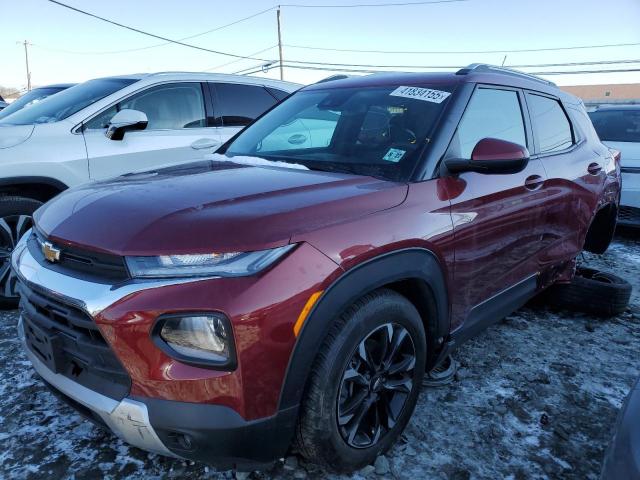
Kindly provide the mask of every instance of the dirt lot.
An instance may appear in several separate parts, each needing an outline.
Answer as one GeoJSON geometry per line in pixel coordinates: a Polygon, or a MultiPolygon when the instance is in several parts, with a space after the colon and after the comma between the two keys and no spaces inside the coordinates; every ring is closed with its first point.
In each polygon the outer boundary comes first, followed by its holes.
{"type": "MultiPolygon", "coordinates": [[[[567,479],[596,479],[617,411],[640,368],[640,234],[629,232],[619,238],[604,256],[586,256],[586,264],[615,272],[635,284],[631,308],[619,317],[605,321],[569,312],[554,313],[542,308],[524,308],[462,347],[456,355],[461,367],[456,380],[451,386],[423,391],[413,420],[400,444],[378,461],[349,478],[514,479],[562,478],[567,479]]],[[[37,379],[21,350],[15,335],[16,311],[0,314],[0,478],[177,478],[232,478],[232,472],[217,472],[203,465],[167,459],[129,447],[116,438],[84,421],[69,408],[60,404],[37,379]]],[[[270,472],[252,473],[249,478],[343,478],[320,471],[290,457],[270,472]]]]}

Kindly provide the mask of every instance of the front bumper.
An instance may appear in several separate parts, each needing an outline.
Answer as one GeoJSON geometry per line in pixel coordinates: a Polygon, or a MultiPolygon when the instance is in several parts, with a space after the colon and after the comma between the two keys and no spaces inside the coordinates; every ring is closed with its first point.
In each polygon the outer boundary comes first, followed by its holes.
{"type": "MultiPolygon", "coordinates": [[[[105,426],[127,442],[140,448],[166,455],[202,461],[219,467],[252,468],[266,465],[285,455],[294,433],[298,406],[285,409],[279,408],[278,399],[295,338],[292,327],[311,292],[318,288],[319,279],[328,279],[336,267],[330,260],[308,245],[303,245],[290,254],[287,263],[277,265],[260,278],[224,279],[129,281],[114,285],[63,274],[41,264],[23,244],[17,247],[12,258],[12,266],[20,282],[58,302],[82,311],[95,321],[107,343],[130,376],[131,387],[117,397],[63,371],[51,367],[25,344],[25,350],[35,369],[52,389],[81,413],[105,426]],[[153,343],[150,333],[152,326],[160,314],[193,310],[200,311],[222,311],[232,320],[240,365],[232,372],[209,370],[186,365],[168,356],[153,343]],[[252,315],[247,315],[247,305],[251,306],[252,315]],[[300,268],[311,264],[318,268],[300,268]]],[[[25,321],[20,329],[33,323],[33,317],[25,310],[25,321]]]]}
{"type": "Polygon", "coordinates": [[[27,347],[22,319],[21,318],[18,327],[18,334],[23,343],[24,350],[34,369],[48,384],[73,401],[81,405],[98,416],[107,427],[126,442],[143,449],[164,455],[176,456],[176,454],[167,449],[160,439],[151,425],[147,408],[144,403],[127,398],[117,401],[85,387],[60,374],[54,373],[27,347]]]}
{"type": "Polygon", "coordinates": [[[136,447],[166,456],[189,459],[210,464],[222,469],[231,468],[242,470],[252,470],[266,466],[284,455],[291,441],[291,433],[295,425],[298,413],[298,407],[279,412],[275,416],[255,421],[246,421],[230,408],[219,405],[201,404],[133,397],[117,401],[85,387],[60,374],[52,373],[26,345],[22,319],[18,326],[18,333],[23,343],[24,349],[35,370],[56,394],[90,420],[103,425],[124,441],[136,447]]]}

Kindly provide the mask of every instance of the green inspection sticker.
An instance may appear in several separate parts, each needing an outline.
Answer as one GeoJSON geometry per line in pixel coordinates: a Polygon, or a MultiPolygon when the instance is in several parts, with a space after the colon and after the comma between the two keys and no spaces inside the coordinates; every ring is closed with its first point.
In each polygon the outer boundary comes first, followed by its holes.
{"type": "Polygon", "coordinates": [[[384,162],[385,161],[396,163],[400,161],[402,159],[406,152],[405,150],[398,149],[394,148],[390,148],[389,150],[383,158],[384,162]]]}

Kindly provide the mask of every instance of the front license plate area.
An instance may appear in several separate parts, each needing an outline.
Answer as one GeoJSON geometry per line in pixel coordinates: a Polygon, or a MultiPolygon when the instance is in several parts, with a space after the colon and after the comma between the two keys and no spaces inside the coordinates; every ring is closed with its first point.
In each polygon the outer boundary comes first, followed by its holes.
{"type": "Polygon", "coordinates": [[[58,353],[60,350],[60,339],[58,334],[52,333],[38,326],[27,317],[23,317],[25,337],[28,348],[54,373],[59,373],[62,363],[58,353]]]}

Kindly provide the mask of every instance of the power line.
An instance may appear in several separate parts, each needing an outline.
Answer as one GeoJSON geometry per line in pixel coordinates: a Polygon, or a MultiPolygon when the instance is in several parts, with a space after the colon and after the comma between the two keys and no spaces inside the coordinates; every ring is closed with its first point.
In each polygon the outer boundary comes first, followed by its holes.
{"type": "Polygon", "coordinates": [[[532,74],[537,75],[559,75],[582,74],[607,73],[615,73],[636,72],[640,72],[640,68],[634,68],[632,69],[616,69],[594,70],[589,70],[567,71],[563,71],[541,72],[532,72],[532,74]]]}
{"type": "MultiPolygon", "coordinates": [[[[119,50],[105,51],[78,51],[58,49],[37,45],[36,46],[45,50],[61,52],[71,54],[86,55],[116,54],[140,51],[156,48],[172,44],[172,41],[136,48],[119,50]]],[[[227,24],[195,34],[177,39],[178,42],[181,42],[206,35],[235,25],[262,15],[275,9],[277,7],[271,7],[227,24]]]]}
{"type": "MultiPolygon", "coordinates": [[[[171,44],[175,44],[208,52],[231,57],[239,58],[240,56],[224,52],[209,49],[191,44],[185,43],[183,41],[205,35],[237,24],[281,7],[300,8],[342,8],[375,7],[406,6],[464,2],[470,0],[439,0],[373,4],[338,4],[330,5],[314,4],[310,5],[296,4],[283,4],[269,8],[225,25],[203,32],[176,40],[172,39],[120,23],[80,9],[56,0],[48,0],[49,2],[76,12],[131,31],[158,39],[163,41],[163,43],[139,48],[112,51],[92,52],[84,52],[64,50],[57,50],[66,53],[75,54],[111,54],[122,53],[145,50],[171,44]]],[[[41,48],[54,51],[56,50],[42,46],[38,46],[41,48]]],[[[264,59],[254,58],[250,59],[264,61],[264,59]]]]}
{"type": "MultiPolygon", "coordinates": [[[[254,60],[271,64],[271,60],[254,56],[270,49],[266,49],[251,55],[240,55],[214,50],[172,39],[120,23],[91,13],[55,0],[47,0],[50,2],[76,12],[134,32],[165,41],[162,45],[174,44],[241,60],[254,60]]],[[[348,71],[368,73],[379,71],[374,69],[402,68],[419,69],[433,68],[452,69],[460,66],[375,65],[365,64],[350,64],[293,60],[287,60],[287,68],[305,68],[309,70],[348,71]],[[346,67],[339,69],[335,67],[346,67]]],[[[431,1],[384,3],[372,4],[367,3],[322,5],[283,4],[278,7],[272,7],[224,26],[186,38],[192,38],[236,24],[280,7],[305,8],[336,8],[381,7],[417,5],[460,2],[469,0],[433,0],[431,1]]],[[[342,50],[363,53],[446,53],[450,54],[461,53],[507,53],[578,49],[583,48],[600,48],[607,47],[640,45],[640,43],[620,43],[616,44],[528,49],[443,52],[406,52],[342,50]]],[[[629,63],[640,63],[638,60],[620,60],[618,61],[583,62],[527,65],[510,65],[515,68],[542,68],[564,66],[580,66],[629,63]]],[[[306,47],[290,45],[295,48],[305,48],[321,50],[331,50],[340,51],[337,49],[323,49],[319,47],[306,47]]],[[[569,74],[575,72],[542,72],[542,74],[569,74]]],[[[611,69],[605,72],[635,71],[611,69]]],[[[597,73],[585,69],[584,73],[597,73]]],[[[140,49],[154,48],[151,46],[140,49]]]]}
{"type": "Polygon", "coordinates": [[[91,13],[63,3],[56,0],[47,0],[50,2],[76,12],[134,32],[148,36],[171,43],[207,52],[230,57],[244,59],[249,59],[263,61],[268,61],[264,59],[243,56],[221,51],[214,50],[172,39],[141,30],[137,28],[128,26],[91,13]]]}
{"type": "MultiPolygon", "coordinates": [[[[245,59],[237,59],[222,64],[207,68],[201,71],[205,72],[219,69],[242,61],[245,59]]],[[[278,47],[278,45],[274,45],[272,46],[252,53],[248,55],[250,57],[261,54],[278,47]]]]}
{"type": "Polygon", "coordinates": [[[344,49],[288,44],[283,45],[290,48],[325,51],[355,53],[395,54],[417,55],[434,54],[481,54],[516,53],[570,50],[633,46],[639,46],[640,42],[636,43],[619,43],[611,44],[589,45],[557,47],[522,49],[490,50],[445,51],[401,51],[379,50],[344,49]]]}
{"type": "MultiPolygon", "coordinates": [[[[320,62],[293,60],[287,60],[287,64],[294,64],[318,66],[369,68],[397,68],[426,69],[455,69],[462,67],[459,65],[386,65],[364,64],[352,64],[340,63],[320,62]]],[[[613,64],[640,63],[639,59],[623,60],[592,61],[580,62],[560,63],[538,64],[504,65],[510,68],[542,68],[566,66],[583,66],[613,64]]]]}
{"type": "Polygon", "coordinates": [[[369,3],[347,4],[280,4],[281,7],[302,8],[349,8],[372,7],[383,7],[406,6],[412,6],[434,4],[452,3],[470,1],[468,0],[433,0],[431,1],[399,2],[395,3],[369,3]]]}
{"type": "MultiPolygon", "coordinates": [[[[561,71],[549,71],[525,72],[535,75],[560,75],[583,74],[612,73],[640,72],[640,68],[631,68],[627,69],[615,69],[583,70],[561,71]]],[[[392,73],[388,70],[356,69],[343,68],[323,67],[296,65],[290,65],[285,63],[284,67],[294,69],[318,71],[324,71],[348,73],[365,73],[369,74],[378,73],[392,73]]],[[[263,71],[267,71],[277,67],[277,65],[268,65],[254,71],[243,73],[246,75],[263,71]]]]}

